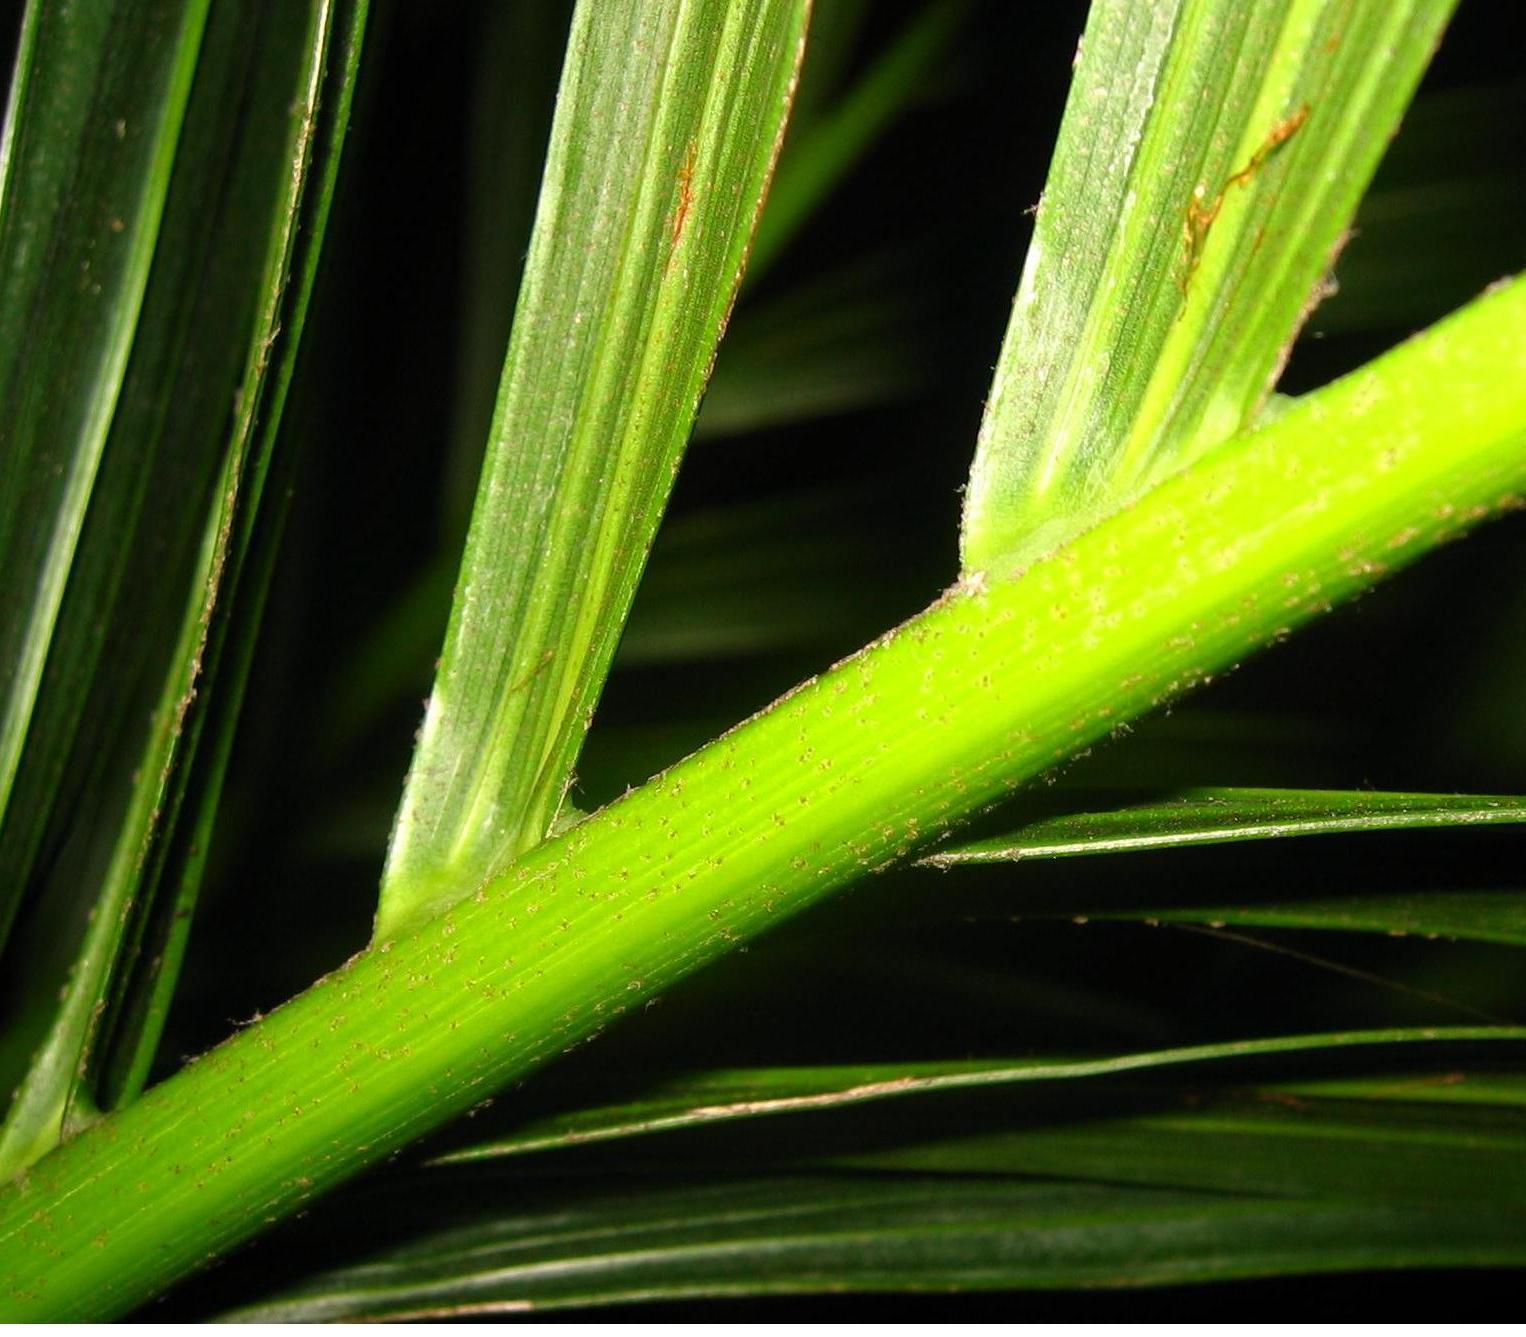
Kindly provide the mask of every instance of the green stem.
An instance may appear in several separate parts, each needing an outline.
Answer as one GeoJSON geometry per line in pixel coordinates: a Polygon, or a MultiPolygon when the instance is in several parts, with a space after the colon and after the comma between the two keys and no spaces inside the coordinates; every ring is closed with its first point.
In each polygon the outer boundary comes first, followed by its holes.
{"type": "Polygon", "coordinates": [[[601,1028],[632,1005],[842,885],[921,846],[1021,783],[1504,505],[1526,479],[1526,284],[1515,283],[1205,459],[1012,581],[967,583],[920,616],[581,825],[539,848],[446,913],[360,955],[297,999],[44,1159],[0,1197],[0,1272],[9,1319],[119,1314],[187,1271],[601,1028]]]}

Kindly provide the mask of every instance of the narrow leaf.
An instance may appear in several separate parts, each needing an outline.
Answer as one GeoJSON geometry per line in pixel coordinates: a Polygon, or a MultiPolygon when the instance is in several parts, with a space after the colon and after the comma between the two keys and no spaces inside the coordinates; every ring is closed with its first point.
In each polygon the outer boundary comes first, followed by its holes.
{"type": "Polygon", "coordinates": [[[11,1019],[0,1061],[15,1093],[0,1146],[0,1169],[14,1170],[142,1087],[178,968],[251,646],[269,557],[246,579],[246,558],[261,534],[261,502],[325,223],[366,6],[330,0],[216,6],[198,50],[158,241],[52,636],[47,673],[30,719],[25,760],[6,811],[0,853],[9,885],[26,892],[27,911],[11,957],[29,1005],[11,1019]],[[229,638],[242,644],[226,677],[220,672],[229,638]],[[197,756],[210,719],[212,746],[197,756]]]}
{"type": "Polygon", "coordinates": [[[1438,889],[1365,895],[1289,894],[1251,902],[1221,903],[1211,893],[1186,904],[1152,905],[1123,910],[1105,906],[1086,910],[1098,918],[1139,919],[1162,923],[1196,923],[1219,929],[1227,925],[1359,932],[1467,939],[1526,946],[1526,891],[1515,889],[1464,890],[1438,889]]]}
{"type": "Polygon", "coordinates": [[[1003,574],[1030,562],[1254,420],[1453,6],[1443,0],[1183,0],[1157,5],[1101,0],[1092,7],[1064,120],[978,443],[964,517],[964,571],[1003,574]]]}
{"type": "Polygon", "coordinates": [[[205,594],[206,639],[201,651],[201,679],[172,777],[175,820],[156,834],[135,909],[133,931],[113,976],[111,996],[88,1041],[89,1068],[83,1081],[100,1107],[114,1110],[137,1096],[147,1082],[174,993],[216,826],[223,785],[281,545],[297,451],[282,442],[286,405],[315,288],[352,109],[369,17],[369,0],[297,0],[281,29],[301,42],[294,72],[301,81],[301,97],[285,102],[289,124],[279,160],[282,186],[268,221],[268,246],[259,291],[259,314],[254,336],[247,345],[233,441],[249,452],[221,555],[221,580],[205,594]]]}
{"type": "Polygon", "coordinates": [[[777,146],[803,42],[805,0],[704,0],[700,3],[583,0],[575,15],[541,195],[483,475],[442,658],[395,827],[377,917],[379,937],[448,903],[545,836],[560,807],[714,356],[777,146]]]}
{"type": "MultiPolygon", "coordinates": [[[[1233,788],[1186,790],[1165,801],[1039,818],[1011,833],[955,846],[926,856],[924,864],[945,868],[999,864],[1033,859],[1133,852],[1327,834],[1508,825],[1526,822],[1526,801],[1518,797],[1233,788]]],[[[1125,880],[1096,893],[1094,899],[1039,897],[1024,903],[1023,913],[1202,924],[1212,927],[1236,925],[1443,936],[1513,944],[1526,943],[1526,893],[1510,889],[1387,889],[1346,895],[1315,887],[1284,895],[1257,891],[1243,900],[1228,900],[1222,886],[1182,887],[1179,900],[1163,901],[1156,885],[1125,880]]]]}
{"type": "MultiPolygon", "coordinates": [[[[673,1080],[633,1102],[564,1113],[525,1125],[506,1137],[445,1153],[431,1161],[437,1165],[464,1164],[760,1117],[817,1112],[929,1094],[1033,1083],[1062,1083],[1119,1077],[1132,1073],[1214,1065],[1293,1054],[1303,1055],[1395,1046],[1404,1049],[1431,1045],[1485,1042],[1519,1043],[1526,1039],[1526,1028],[1504,1027],[1436,1028],[1341,1032],[1228,1042],[1151,1052],[1078,1059],[1039,1059],[737,1070],[702,1073],[673,1080]]],[[[1454,1083],[1447,1089],[1460,1098],[1464,1084],[1454,1083]]]]}
{"type": "Polygon", "coordinates": [[[1223,843],[1354,832],[1526,823],[1526,798],[1291,789],[1203,788],[1181,791],[1167,800],[1039,818],[1007,834],[956,845],[927,856],[922,862],[939,867],[1010,862],[1016,860],[1130,852],[1223,843]]]}
{"type": "MultiPolygon", "coordinates": [[[[149,5],[77,5],[31,0],[25,10],[0,145],[0,812],[8,807],[75,552],[121,388],[162,219],[170,176],[207,16],[208,0],[157,0],[149,5]]],[[[24,884],[0,877],[0,943],[14,919],[24,884]]]]}
{"type": "Polygon", "coordinates": [[[1248,1277],[1379,1268],[1518,1264],[1526,1258],[1526,1233],[1519,1210],[1481,1211],[1473,1202],[1374,1202],[1270,1197],[1086,1183],[1038,1183],[997,1175],[854,1174],[842,1171],[742,1178],[591,1195],[527,1210],[524,1185],[504,1185],[500,1214],[425,1237],[367,1263],[315,1277],[286,1295],[221,1316],[227,1322],[283,1322],[454,1317],[636,1301],[845,1292],[1145,1286],[1248,1277]]]}
{"type": "MultiPolygon", "coordinates": [[[[973,1285],[983,1263],[1014,1287],[1102,1285],[1063,1252],[1049,1281],[1012,1264],[1020,1255],[980,1233],[937,1235],[972,1199],[1005,1188],[1033,1238],[1046,1232],[1045,1212],[1017,1208],[1048,1178],[1051,1191],[1092,1195],[1112,1222],[1121,1266],[1162,1223],[1141,1190],[1168,1194],[1207,1230],[1218,1206],[1281,1203],[1302,1220],[1343,1209],[1361,1212],[1365,1222],[1405,1219],[1413,1255],[1379,1229],[1362,1267],[1500,1261],[1498,1247],[1520,1229],[1526,1093],[1519,1073],[1434,1066],[1434,1042],[1467,1042],[1474,1061],[1520,1056],[1520,1028],[1352,1032],[1240,1042],[1074,1063],[877,1065],[848,1069],[769,1069],[707,1074],[665,1087],[649,1104],[552,1120],[519,1136],[454,1153],[376,1185],[363,1210],[393,1224],[393,1244],[356,1267],[307,1279],[274,1305],[357,1306],[341,1313],[384,1315],[439,1300],[442,1312],[468,1312],[471,1304],[597,1304],[638,1265],[657,1298],[852,1287],[859,1266],[834,1227],[790,1222],[805,1205],[801,1184],[832,1182],[845,1200],[858,1205],[863,1186],[914,1192],[916,1207],[900,1219],[897,1288],[917,1287],[935,1261],[971,1271],[952,1285],[973,1285]],[[1449,1242],[1421,1224],[1438,1202],[1490,1221],[1488,1231],[1449,1242]],[[1362,1065],[1355,1075],[1268,1082],[1266,1064],[1306,1071],[1321,1060],[1362,1065]],[[697,1187],[726,1183],[737,1192],[734,1216],[703,1212],[697,1187]],[[706,1289],[687,1291],[701,1239],[731,1242],[706,1270],[706,1289]],[[625,1242],[637,1213],[651,1226],[656,1247],[639,1265],[625,1242]],[[552,1149],[566,1153],[517,1176],[505,1156],[552,1149]],[[707,1125],[753,1121],[764,1115],[798,1116],[770,1129],[741,1127],[696,1137],[707,1125]],[[768,1268],[769,1247],[794,1252],[798,1270],[785,1282],[768,1268]],[[594,1149],[599,1140],[667,1132],[640,1148],[594,1149]],[[693,1206],[693,1237],[666,1233],[680,1225],[678,1201],[693,1206]],[[616,1194],[603,1187],[614,1171],[630,1185],[616,1194]],[[875,1107],[833,1120],[831,1112],[867,1102],[875,1107]],[[782,1191],[771,1201],[759,1186],[771,1175],[782,1191]],[[663,1103],[687,1086],[690,1108],[663,1103]],[[1002,1087],[1034,1081],[1017,1102],[1002,1087]],[[907,1100],[961,1091],[963,1100],[907,1100]],[[1508,1041],[1497,1053],[1473,1042],[1508,1041]],[[1263,1079],[1246,1085],[1247,1062],[1263,1079]],[[551,1291],[551,1272],[568,1290],[551,1291]]],[[[1248,1275],[1319,1271],[1313,1254],[1285,1255],[1261,1221],[1232,1239],[1248,1275]]],[[[889,1248],[869,1209],[860,1259],[889,1248]]],[[[1133,1277],[1133,1285],[1170,1279],[1151,1270],[1133,1277]]],[[[354,1198],[331,1209],[341,1217],[358,1209],[354,1198]]]]}
{"type": "MultiPolygon", "coordinates": [[[[1173,1190],[1191,1189],[1306,1199],[1425,1204],[1441,1200],[1526,1223],[1520,1204],[1526,1185],[1520,1162],[1526,1147],[1526,1114],[1518,1103],[1365,1100],[1360,1082],[1348,1082],[1348,1095],[1332,1099],[1278,1086],[1219,1090],[1199,1088],[1110,1088],[1091,1106],[1054,1105],[1013,1119],[1009,1128],[927,1136],[893,1147],[826,1155],[824,1163],[857,1169],[944,1175],[1004,1173],[1131,1184],[1173,1190]]],[[[1465,1085],[1466,1074],[1430,1072],[1412,1075],[1414,1085],[1436,1087],[1465,1085]]]]}

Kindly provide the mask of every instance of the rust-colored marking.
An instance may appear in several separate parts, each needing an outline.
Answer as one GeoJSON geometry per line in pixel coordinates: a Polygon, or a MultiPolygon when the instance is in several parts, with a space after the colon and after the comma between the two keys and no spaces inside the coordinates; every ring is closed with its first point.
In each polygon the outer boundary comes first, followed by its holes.
{"type": "Polygon", "coordinates": [[[1221,197],[1231,185],[1245,185],[1257,173],[1274,152],[1294,136],[1308,119],[1310,108],[1307,103],[1302,105],[1286,118],[1275,126],[1244,167],[1229,177],[1220,193],[1221,197]]]}
{"type": "Polygon", "coordinates": [[[688,145],[685,158],[677,174],[678,197],[674,213],[670,246],[676,249],[692,209],[694,200],[693,177],[697,147],[696,143],[691,140],[688,145]]]}
{"type": "Polygon", "coordinates": [[[1211,200],[1202,182],[1195,187],[1187,205],[1183,228],[1184,257],[1179,282],[1184,298],[1201,259],[1209,231],[1219,215],[1228,193],[1233,187],[1248,185],[1275,152],[1296,134],[1308,119],[1310,108],[1306,102],[1273,127],[1261,144],[1242,167],[1228,176],[1211,200]]]}

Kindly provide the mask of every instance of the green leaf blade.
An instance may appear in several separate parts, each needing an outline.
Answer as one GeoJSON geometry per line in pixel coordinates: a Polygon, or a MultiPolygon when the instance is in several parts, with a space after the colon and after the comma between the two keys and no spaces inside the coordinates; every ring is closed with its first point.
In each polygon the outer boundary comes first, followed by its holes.
{"type": "Polygon", "coordinates": [[[289,398],[325,247],[370,19],[370,0],[298,0],[285,15],[268,3],[258,7],[291,46],[268,66],[276,78],[261,91],[265,107],[283,110],[284,137],[271,137],[279,149],[279,185],[267,198],[268,214],[253,216],[263,227],[262,268],[252,272],[255,321],[243,344],[235,414],[226,447],[238,481],[224,490],[215,523],[214,557],[192,620],[194,650],[180,692],[194,694],[171,769],[172,787],[150,845],[140,880],[133,938],[119,953],[109,1003],[88,1043],[91,1064],[84,1080],[103,1109],[120,1108],[144,1089],[171,1005],[218,818],[222,789],[285,528],[285,510],[297,451],[284,440],[289,398]]]}
{"type": "Polygon", "coordinates": [[[1473,1203],[1372,1203],[1335,1198],[1308,1200],[1072,1182],[1044,1184],[993,1175],[858,1175],[843,1171],[723,1179],[634,1193],[587,1194],[560,1209],[519,1210],[436,1234],[358,1267],[315,1278],[287,1295],[220,1316],[223,1321],[310,1322],[356,1319],[443,1318],[629,1302],[795,1294],[1130,1287],[1367,1269],[1518,1264],[1525,1255],[1518,1212],[1481,1213],[1473,1203]]]}
{"type": "MultiPolygon", "coordinates": [[[[175,153],[208,12],[208,1],[162,0],[146,12],[121,6],[71,6],[32,0],[24,17],[0,153],[0,468],[0,710],[0,810],[9,803],[70,570],[119,394],[159,232],[175,153]]],[[[15,915],[20,888],[9,882],[0,894],[0,942],[15,915]]]]}
{"type": "Polygon", "coordinates": [[[1188,904],[1155,904],[1124,910],[1097,908],[1096,917],[1205,925],[1214,930],[1237,926],[1453,938],[1526,947],[1526,893],[1518,889],[1492,890],[1447,890],[1400,892],[1365,895],[1294,894],[1246,903],[1215,903],[1210,897],[1188,904]]]}
{"type": "Polygon", "coordinates": [[[1121,853],[1256,840],[1376,831],[1504,825],[1526,823],[1526,799],[1517,797],[1414,794],[1362,791],[1232,788],[1183,790],[1168,800],[1041,818],[1009,834],[956,845],[927,856],[923,862],[938,867],[1003,863],[1026,859],[1121,853]]]}
{"type": "Polygon", "coordinates": [[[557,814],[701,396],[777,149],[803,43],[804,0],[700,4],[583,3],[576,13],[543,187],[477,504],[439,670],[394,831],[376,922],[380,937],[447,903],[544,837],[557,814]]]}
{"type": "MultiPolygon", "coordinates": [[[[1341,1099],[1306,1094],[1295,1084],[1232,1089],[1116,1087],[1096,1093],[1100,1105],[1061,1106],[1010,1128],[959,1135],[915,1138],[898,1147],[827,1157],[839,1166],[953,1175],[1003,1169],[1006,1173],[1128,1184],[1151,1188],[1263,1195],[1273,1198],[1420,1205],[1443,1202],[1516,1222],[1525,1185],[1519,1165],[1526,1129],[1520,1105],[1365,1098],[1356,1080],[1341,1099]],[[1112,1113],[1100,1107],[1102,1097],[1110,1098],[1112,1113]]],[[[1411,1075],[1416,1084],[1435,1084],[1451,1074],[1430,1072],[1411,1075]]]]}
{"type": "Polygon", "coordinates": [[[29,913],[6,961],[25,982],[29,1006],[11,1017],[0,1058],[6,1086],[17,1088],[0,1141],[0,1168],[13,1172],[107,1109],[133,1099],[146,1076],[177,973],[250,651],[222,671],[229,637],[248,643],[269,571],[245,572],[251,546],[274,547],[262,498],[323,236],[366,4],[327,0],[217,6],[201,34],[160,227],[49,650],[50,670],[30,717],[26,758],[0,826],[0,862],[8,888],[24,894],[29,913]],[[215,712],[214,741],[202,756],[208,718],[215,712]]]}
{"type": "Polygon", "coordinates": [[[1364,0],[1340,7],[1309,0],[1223,0],[1150,7],[1112,0],[1094,5],[1057,150],[982,427],[966,505],[962,542],[965,573],[1001,574],[1024,566],[1254,420],[1452,7],[1432,0],[1364,0]]]}
{"type": "Polygon", "coordinates": [[[1519,1072],[1498,1067],[1521,1056],[1521,1028],[1442,1028],[1280,1037],[1078,1061],[912,1063],[706,1072],[664,1083],[628,1104],[565,1113],[395,1175],[368,1209],[398,1223],[402,1241],[340,1271],[320,1272],[237,1316],[337,1317],[683,1298],[872,1288],[866,1260],[893,1261],[881,1285],[906,1290],[944,1282],[959,1289],[1156,1285],[1187,1277],[1307,1274],[1339,1266],[1372,1268],[1501,1262],[1520,1221],[1526,1094],[1519,1072]],[[1285,1249],[1276,1221],[1347,1219],[1361,1230],[1340,1263],[1322,1261],[1323,1249],[1285,1249]],[[807,1208],[809,1183],[839,1194],[847,1211],[868,1207],[855,1232],[807,1208]],[[966,1208],[1008,1192],[1010,1235],[976,1225],[966,1208]],[[1154,1232],[1225,1229],[1224,1240],[1155,1254],[1154,1232]],[[695,1193],[687,1233],[677,1204],[700,1183],[736,1194],[731,1211],[705,1209],[695,1193]],[[1439,1203],[1488,1227],[1453,1240],[1431,1212],[1439,1203]],[[1070,1219],[1050,1217],[1047,1205],[1070,1196],[1097,1209],[1070,1219]],[[1025,1241],[1050,1258],[1052,1274],[1030,1266],[1025,1241]],[[597,1142],[655,1135],[646,1145],[599,1149],[597,1142]],[[516,1172],[518,1155],[560,1153],[516,1172]],[[615,1165],[625,1181],[619,1193],[602,1188],[615,1165]],[[644,1252],[635,1234],[637,1216],[652,1228],[644,1252]],[[1333,1064],[1338,1076],[1286,1078],[1333,1064]],[[772,1202],[760,1188],[769,1176],[782,1186],[772,1202]],[[875,1205],[893,1201],[905,1210],[882,1216],[875,1205]],[[526,1193],[546,1198],[527,1210],[526,1193]]]}
{"type": "MultiPolygon", "coordinates": [[[[1493,1044],[1517,1048],[1526,1037],[1526,1027],[1442,1027],[1341,1032],[1224,1042],[1159,1051],[1083,1058],[1035,1058],[1016,1061],[963,1061],[703,1072],[676,1078],[627,1103],[576,1110],[529,1122],[507,1136],[441,1154],[429,1163],[440,1166],[493,1162],[524,1155],[770,1117],[827,1112],[864,1104],[1019,1085],[1107,1082],[1131,1075],[1182,1069],[1211,1069],[1262,1059],[1370,1050],[1420,1053],[1432,1045],[1493,1044]]],[[[1475,1086],[1457,1082],[1440,1091],[1441,1098],[1470,1099],[1475,1086]]],[[[1507,1093],[1519,1102],[1518,1090],[1507,1093]]]]}
{"type": "MultiPolygon", "coordinates": [[[[1169,800],[1041,818],[1013,832],[938,850],[922,861],[930,867],[948,868],[987,866],[1041,859],[1124,854],[1268,840],[1406,830],[1451,830],[1519,824],[1526,820],[1526,801],[1518,797],[1246,788],[1185,790],[1169,800]]],[[[1514,945],[1526,945],[1526,895],[1515,889],[1468,890],[1456,887],[1411,890],[1382,888],[1366,893],[1334,894],[1324,889],[1260,893],[1252,900],[1226,902],[1222,888],[1204,886],[1172,903],[1150,899],[1157,894],[1121,881],[1106,900],[1063,905],[1044,902],[1029,912],[1166,923],[1281,928],[1449,937],[1514,945]]]]}

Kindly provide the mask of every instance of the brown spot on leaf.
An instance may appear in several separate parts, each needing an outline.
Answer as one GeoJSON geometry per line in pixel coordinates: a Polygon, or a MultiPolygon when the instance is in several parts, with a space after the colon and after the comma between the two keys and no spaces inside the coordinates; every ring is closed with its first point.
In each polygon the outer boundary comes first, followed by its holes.
{"type": "Polygon", "coordinates": [[[673,218],[670,246],[676,251],[692,209],[694,201],[693,176],[697,147],[692,139],[688,144],[684,160],[678,171],[677,180],[678,195],[673,218]]]}

